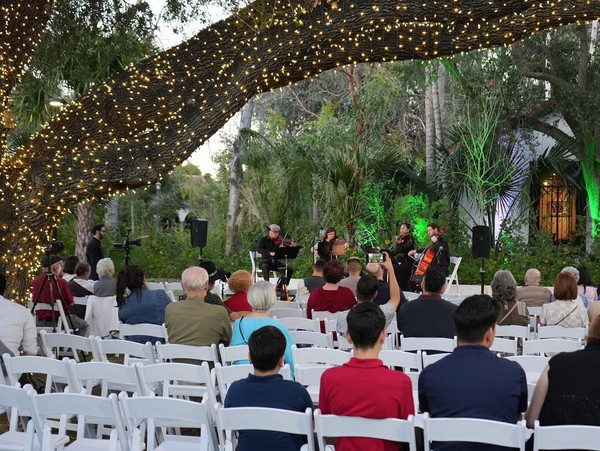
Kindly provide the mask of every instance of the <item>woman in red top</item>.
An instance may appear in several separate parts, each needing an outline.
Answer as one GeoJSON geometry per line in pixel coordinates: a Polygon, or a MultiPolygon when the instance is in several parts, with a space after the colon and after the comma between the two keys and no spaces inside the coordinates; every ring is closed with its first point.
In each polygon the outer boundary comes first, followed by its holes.
{"type": "Polygon", "coordinates": [[[247,299],[247,294],[253,284],[252,276],[248,271],[242,270],[238,270],[231,274],[231,276],[228,281],[228,286],[234,293],[231,297],[224,302],[226,306],[230,308],[234,312],[238,312],[245,311],[252,312],[252,308],[247,299]]]}
{"type": "Polygon", "coordinates": [[[354,295],[349,288],[337,286],[338,282],[343,278],[343,266],[336,260],[331,260],[324,265],[323,272],[326,283],[324,286],[313,290],[308,300],[307,307],[307,318],[312,319],[313,311],[328,311],[332,313],[348,310],[354,306],[356,302],[354,295]]]}

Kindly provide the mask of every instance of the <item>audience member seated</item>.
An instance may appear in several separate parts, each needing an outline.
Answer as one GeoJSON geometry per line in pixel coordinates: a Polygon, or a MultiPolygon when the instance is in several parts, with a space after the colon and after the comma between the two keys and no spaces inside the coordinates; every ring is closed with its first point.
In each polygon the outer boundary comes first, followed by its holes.
{"type": "Polygon", "coordinates": [[[525,285],[517,289],[517,300],[522,302],[529,307],[539,307],[551,301],[552,297],[552,292],[545,287],[540,286],[541,280],[541,274],[539,270],[535,268],[529,268],[525,275],[525,285]]]}
{"type": "Polygon", "coordinates": [[[592,282],[591,278],[591,274],[588,268],[584,266],[580,266],[582,267],[577,268],[579,272],[578,289],[578,293],[580,297],[585,298],[583,303],[589,307],[590,303],[597,301],[598,298],[597,291],[592,282]]]}
{"type": "MultiPolygon", "coordinates": [[[[0,308],[2,312],[0,316],[0,348],[5,352],[9,352],[14,356],[20,355],[20,350],[27,355],[36,355],[38,350],[37,341],[37,332],[35,323],[33,317],[27,308],[6,298],[8,294],[7,280],[4,274],[0,274],[0,308]]],[[[0,354],[0,364],[2,360],[2,356],[0,354]]]]}
{"type": "MultiPolygon", "coordinates": [[[[400,283],[395,275],[395,267],[396,265],[393,258],[390,258],[389,254],[386,253],[386,261],[389,260],[391,264],[388,270],[388,266],[373,262],[367,264],[366,269],[367,273],[375,277],[378,282],[378,286],[377,293],[373,301],[376,305],[385,305],[391,299],[390,286],[394,278],[400,286],[400,283]],[[384,281],[384,268],[385,268],[390,279],[390,283],[384,281]]],[[[400,306],[408,302],[400,287],[400,306]]],[[[357,290],[357,298],[358,296],[358,288],[357,290]]]]}
{"type": "Polygon", "coordinates": [[[491,282],[492,297],[497,301],[500,308],[499,316],[497,320],[497,325],[516,325],[527,326],[529,323],[529,317],[527,308],[525,304],[517,300],[517,283],[510,271],[506,270],[498,270],[495,274],[491,282]]]}
{"type": "MultiPolygon", "coordinates": [[[[474,295],[465,299],[457,309],[454,315],[458,344],[453,353],[424,368],[419,378],[418,386],[420,411],[429,413],[432,418],[457,417],[478,418],[499,421],[514,424],[527,407],[527,385],[525,372],[518,363],[499,357],[488,349],[494,341],[496,323],[500,309],[498,303],[486,295],[474,295]]],[[[436,451],[467,451],[499,449],[478,444],[466,443],[439,443],[434,447],[436,451]]]]}
{"type": "Polygon", "coordinates": [[[595,303],[591,303],[588,309],[588,314],[590,323],[598,316],[600,316],[600,302],[593,302],[595,303]]]}
{"type": "MultiPolygon", "coordinates": [[[[235,321],[233,325],[233,334],[231,342],[231,346],[247,344],[249,339],[253,332],[262,327],[267,325],[277,327],[284,335],[286,340],[285,363],[289,364],[292,371],[294,367],[291,349],[295,343],[286,328],[277,321],[269,317],[268,312],[273,306],[276,300],[276,293],[274,285],[267,281],[259,281],[248,291],[248,299],[253,311],[246,316],[235,321]]],[[[246,361],[240,361],[236,363],[249,363],[246,361]]]]}
{"type": "MultiPolygon", "coordinates": [[[[41,304],[53,304],[60,299],[62,299],[62,305],[69,322],[71,323],[68,327],[72,325],[77,335],[87,336],[88,325],[84,320],[73,314],[69,313],[69,309],[74,305],[74,299],[67,282],[61,277],[62,271],[62,257],[55,255],[45,255],[42,259],[42,273],[32,281],[30,289],[32,296],[32,301],[41,304]],[[52,286],[52,295],[51,293],[50,286],[52,286]]],[[[37,319],[35,324],[39,327],[54,327],[59,317],[58,309],[50,310],[44,310],[35,308],[35,314],[37,319]]]]}
{"type": "Polygon", "coordinates": [[[585,349],[573,352],[560,353],[552,357],[538,380],[526,417],[528,426],[533,427],[535,421],[539,419],[541,426],[565,425],[570,424],[600,426],[600,393],[597,380],[600,373],[600,317],[596,317],[590,326],[585,349]]]}
{"type": "MultiPolygon", "coordinates": [[[[573,275],[577,284],[579,283],[579,273],[578,269],[572,266],[566,266],[568,267],[564,267],[561,271],[563,273],[568,273],[573,275]]],[[[580,304],[583,307],[587,309],[588,305],[588,301],[586,297],[578,292],[577,299],[576,297],[575,302],[580,304]]],[[[553,295],[553,301],[556,299],[553,295]]]]}
{"type": "Polygon", "coordinates": [[[356,295],[356,287],[361,275],[362,268],[361,261],[358,257],[350,257],[347,261],[348,276],[340,281],[338,285],[341,287],[349,288],[352,292],[355,297],[356,295]]]}
{"type": "MultiPolygon", "coordinates": [[[[117,279],[116,299],[119,310],[119,320],[126,324],[149,324],[162,325],[165,321],[165,307],[172,302],[167,293],[163,290],[151,290],[147,288],[144,274],[141,268],[136,265],[131,265],[122,269],[119,273],[117,279]]],[[[140,343],[160,341],[164,343],[164,339],[156,337],[141,335],[127,336],[126,339],[140,343]]]]}
{"type": "Polygon", "coordinates": [[[324,278],[326,283],[323,287],[315,288],[309,297],[306,310],[308,319],[312,319],[313,315],[313,311],[328,311],[332,313],[348,310],[356,304],[355,296],[349,288],[338,286],[338,282],[343,279],[343,269],[340,263],[336,260],[331,260],[324,265],[324,278]]]}
{"type": "Polygon", "coordinates": [[[297,296],[304,296],[310,294],[315,289],[324,286],[326,282],[323,276],[323,269],[326,262],[325,260],[318,258],[313,265],[313,271],[312,275],[308,277],[303,279],[298,285],[298,289],[297,296]]]}
{"type": "Polygon", "coordinates": [[[228,286],[234,293],[230,298],[225,301],[225,305],[230,308],[234,312],[251,312],[252,308],[248,301],[247,294],[253,283],[252,276],[249,271],[239,270],[231,274],[231,276],[228,281],[228,286]]]}
{"type": "MultiPolygon", "coordinates": [[[[343,416],[353,416],[376,419],[393,418],[405,419],[414,414],[413,392],[410,378],[402,372],[388,369],[379,358],[379,353],[386,337],[385,316],[379,307],[371,302],[362,302],[351,309],[347,316],[347,338],[354,346],[354,354],[348,363],[327,370],[322,374],[319,397],[319,407],[323,414],[333,414],[343,416]]],[[[399,449],[399,443],[377,439],[348,437],[336,439],[335,449],[340,451],[357,450],[381,450],[390,451],[399,449]]]]}
{"type": "Polygon", "coordinates": [[[93,295],[101,297],[116,296],[116,280],[114,276],[115,270],[113,261],[109,258],[103,258],[97,262],[97,273],[99,277],[99,280],[95,282],[93,289],[93,295]]]}
{"type": "Polygon", "coordinates": [[[553,295],[556,300],[543,306],[539,320],[541,325],[559,325],[565,327],[586,327],[589,323],[589,318],[586,310],[580,303],[576,301],[578,297],[577,282],[574,276],[571,272],[562,272],[557,275],[554,287],[554,291],[553,295]]]}
{"type": "Polygon", "coordinates": [[[446,276],[443,270],[434,267],[430,267],[424,276],[422,283],[423,292],[418,298],[403,305],[398,309],[397,316],[398,328],[405,337],[435,337],[452,338],[456,335],[453,319],[453,315],[457,306],[441,298],[446,286],[446,276]]]}
{"type": "Polygon", "coordinates": [[[75,255],[72,255],[65,258],[64,261],[62,278],[69,282],[75,277],[75,273],[76,267],[79,262],[79,258],[75,255]]]}
{"type": "MultiPolygon", "coordinates": [[[[249,357],[254,369],[253,374],[249,374],[247,378],[232,383],[223,404],[225,408],[246,407],[261,407],[282,409],[299,412],[304,412],[313,406],[310,396],[305,388],[297,382],[286,380],[278,373],[284,364],[286,345],[286,338],[278,327],[272,326],[263,326],[252,333],[248,339],[249,357]]],[[[239,432],[237,451],[274,450],[300,450],[304,442],[302,437],[297,435],[270,431],[245,430],[239,432]]]]}
{"type": "Polygon", "coordinates": [[[74,297],[84,297],[93,294],[93,289],[96,281],[89,280],[91,273],[91,266],[87,263],[83,262],[79,262],[76,267],[75,277],[68,282],[69,288],[71,292],[74,297]]]}
{"type": "Polygon", "coordinates": [[[221,306],[207,303],[205,299],[207,291],[209,276],[204,268],[193,266],[183,271],[181,278],[182,287],[186,294],[186,299],[168,305],[166,309],[166,317],[165,321],[170,343],[198,346],[208,346],[221,343],[229,345],[232,333],[228,314],[226,309],[221,306]]]}
{"type": "MultiPolygon", "coordinates": [[[[372,275],[362,275],[357,285],[357,303],[367,302],[371,302],[375,303],[380,285],[379,281],[372,275]]],[[[386,319],[385,324],[386,330],[396,315],[396,311],[400,303],[400,298],[401,292],[395,277],[392,277],[389,289],[391,295],[386,303],[382,305],[378,304],[386,319]]],[[[339,333],[345,336],[347,329],[347,312],[341,312],[337,317],[337,323],[336,328],[339,333]]],[[[393,271],[392,261],[386,253],[386,261],[380,264],[376,263],[370,263],[378,266],[381,265],[389,271],[393,271]]]]}

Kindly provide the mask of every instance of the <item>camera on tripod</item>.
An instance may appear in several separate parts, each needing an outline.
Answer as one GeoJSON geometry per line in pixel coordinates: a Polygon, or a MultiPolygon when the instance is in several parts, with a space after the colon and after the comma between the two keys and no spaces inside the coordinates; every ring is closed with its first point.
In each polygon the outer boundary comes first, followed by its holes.
{"type": "Polygon", "coordinates": [[[57,229],[56,227],[53,227],[51,233],[51,238],[46,242],[42,244],[44,251],[44,255],[58,255],[64,248],[64,242],[58,240],[57,229]]]}
{"type": "Polygon", "coordinates": [[[139,238],[132,240],[129,238],[132,231],[131,229],[128,229],[127,234],[125,240],[121,243],[113,243],[113,248],[116,250],[125,251],[129,251],[131,248],[131,246],[136,246],[141,247],[142,245],[142,238],[139,238]]]}

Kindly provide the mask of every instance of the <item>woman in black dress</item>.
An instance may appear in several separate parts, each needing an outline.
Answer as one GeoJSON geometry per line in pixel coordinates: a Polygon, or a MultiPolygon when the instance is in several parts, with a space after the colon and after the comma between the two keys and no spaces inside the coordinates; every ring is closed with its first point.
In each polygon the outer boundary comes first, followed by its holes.
{"type": "Polygon", "coordinates": [[[392,256],[396,259],[398,266],[396,270],[396,275],[401,289],[405,291],[409,291],[409,282],[414,260],[407,254],[412,250],[414,250],[414,238],[411,232],[411,228],[410,224],[403,222],[400,227],[400,233],[396,239],[396,245],[392,252],[392,256]]]}

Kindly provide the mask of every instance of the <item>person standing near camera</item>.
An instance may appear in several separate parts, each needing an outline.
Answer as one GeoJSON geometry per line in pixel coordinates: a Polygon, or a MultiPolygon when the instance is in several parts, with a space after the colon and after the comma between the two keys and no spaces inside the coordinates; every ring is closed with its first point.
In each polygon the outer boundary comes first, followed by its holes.
{"type": "Polygon", "coordinates": [[[92,270],[90,277],[90,279],[97,280],[99,279],[96,269],[98,261],[105,257],[102,249],[101,242],[105,235],[105,228],[104,224],[97,224],[92,227],[91,232],[92,236],[88,242],[86,249],[86,257],[87,261],[90,265],[92,270]]]}

